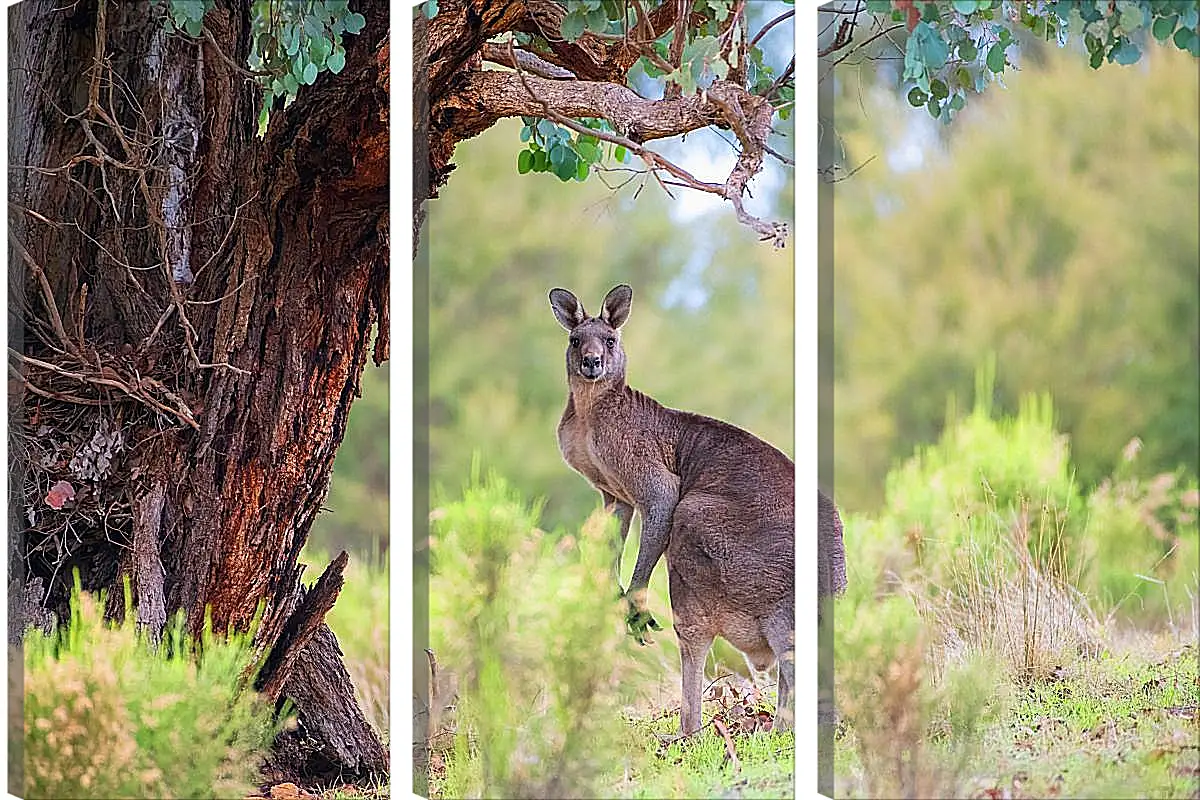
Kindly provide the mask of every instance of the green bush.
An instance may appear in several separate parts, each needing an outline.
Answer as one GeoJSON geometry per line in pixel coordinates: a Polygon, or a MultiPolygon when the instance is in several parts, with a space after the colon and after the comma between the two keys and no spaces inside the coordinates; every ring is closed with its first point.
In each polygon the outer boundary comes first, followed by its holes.
{"type": "Polygon", "coordinates": [[[1078,568],[1085,523],[1082,500],[1073,478],[1067,439],[1054,430],[1053,405],[1048,395],[1024,397],[1018,417],[993,419],[991,402],[996,364],[992,361],[977,372],[975,407],[965,419],[949,422],[939,442],[920,448],[912,458],[888,475],[886,483],[887,506],[883,516],[909,541],[923,562],[934,568],[965,545],[973,534],[988,535],[1009,530],[1026,545],[1042,569],[1061,575],[1068,565],[1078,568]]]}
{"type": "Polygon", "coordinates": [[[103,602],[79,591],[78,579],[71,603],[71,624],[48,635],[31,629],[24,641],[24,770],[26,798],[200,798],[245,796],[257,782],[261,757],[275,734],[270,711],[243,683],[254,658],[249,635],[234,635],[225,640],[206,631],[198,643],[188,639],[182,615],[170,622],[159,645],[152,647],[138,631],[129,612],[123,624],[106,624],[102,612],[103,602]]]}
{"type": "MultiPolygon", "coordinates": [[[[1098,607],[1113,615],[1140,622],[1168,621],[1172,625],[1181,624],[1176,615],[1190,606],[1197,593],[1197,564],[1200,559],[1200,531],[1197,524],[1197,510],[1200,500],[1196,479],[1181,472],[1160,474],[1149,479],[1119,473],[1103,482],[1088,498],[1090,561],[1096,566],[1090,585],[1096,593],[1098,607]]],[[[1126,463],[1136,459],[1139,441],[1135,440],[1126,449],[1126,463]]]]}
{"type": "Polygon", "coordinates": [[[634,680],[616,665],[629,646],[611,570],[615,520],[599,512],[586,522],[577,535],[548,536],[537,527],[539,506],[529,504],[497,476],[481,482],[477,460],[470,481],[460,500],[440,500],[431,516],[431,643],[442,669],[455,675],[458,687],[454,748],[445,754],[445,774],[434,778],[432,790],[442,796],[599,796],[619,751],[622,702],[634,680]]]}

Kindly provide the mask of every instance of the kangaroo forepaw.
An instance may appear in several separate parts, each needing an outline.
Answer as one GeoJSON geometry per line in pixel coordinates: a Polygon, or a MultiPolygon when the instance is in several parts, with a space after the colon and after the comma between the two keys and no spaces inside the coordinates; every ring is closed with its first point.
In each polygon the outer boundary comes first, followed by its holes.
{"type": "Polygon", "coordinates": [[[652,644],[653,640],[647,634],[648,630],[661,631],[662,627],[648,610],[642,609],[631,609],[627,615],[626,622],[628,633],[641,645],[652,644]]]}

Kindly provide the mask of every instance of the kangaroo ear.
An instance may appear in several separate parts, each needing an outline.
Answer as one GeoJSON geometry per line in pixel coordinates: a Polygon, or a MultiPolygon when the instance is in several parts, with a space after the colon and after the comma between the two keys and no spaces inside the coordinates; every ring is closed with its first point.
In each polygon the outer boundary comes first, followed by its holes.
{"type": "Polygon", "coordinates": [[[632,295],[632,290],[630,286],[621,284],[609,291],[604,300],[600,318],[614,328],[620,328],[627,320],[631,311],[632,295]]]}
{"type": "Polygon", "coordinates": [[[549,294],[550,303],[555,317],[568,332],[586,320],[587,315],[583,307],[574,294],[567,290],[555,287],[549,294]]]}

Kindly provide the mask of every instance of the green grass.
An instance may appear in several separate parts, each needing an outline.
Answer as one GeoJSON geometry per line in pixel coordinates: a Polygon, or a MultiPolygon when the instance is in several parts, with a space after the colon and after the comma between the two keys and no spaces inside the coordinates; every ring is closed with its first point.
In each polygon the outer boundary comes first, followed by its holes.
{"type": "MultiPolygon", "coordinates": [[[[941,784],[946,796],[1021,797],[1125,797],[1194,798],[1200,790],[1200,685],[1198,681],[1196,646],[1189,642],[1158,658],[1150,657],[1145,648],[1067,665],[1056,679],[1024,687],[1009,687],[1015,696],[1007,712],[977,735],[974,756],[941,784]]],[[[861,742],[852,727],[838,740],[834,766],[840,796],[865,797],[866,776],[858,752],[861,742]]],[[[938,745],[934,743],[927,763],[937,763],[938,745]]]]}
{"type": "MultiPolygon", "coordinates": [[[[794,796],[794,733],[762,731],[729,734],[737,761],[729,757],[727,741],[710,725],[688,738],[667,744],[664,740],[673,737],[679,727],[677,713],[630,720],[625,743],[628,750],[626,758],[633,766],[612,786],[614,796],[635,798],[718,797],[772,798],[794,796]]],[[[720,709],[716,703],[705,703],[705,720],[720,709]]]]}

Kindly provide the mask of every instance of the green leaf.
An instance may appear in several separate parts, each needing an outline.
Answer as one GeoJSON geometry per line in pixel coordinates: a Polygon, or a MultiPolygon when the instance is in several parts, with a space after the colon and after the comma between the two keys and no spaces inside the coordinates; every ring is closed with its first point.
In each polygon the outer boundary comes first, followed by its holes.
{"type": "Polygon", "coordinates": [[[538,172],[545,172],[549,167],[549,160],[548,155],[545,150],[539,150],[534,153],[533,167],[531,171],[538,172]]]}
{"type": "Polygon", "coordinates": [[[1181,27],[1174,32],[1173,41],[1177,48],[1183,50],[1187,50],[1191,42],[1192,38],[1196,36],[1194,32],[1185,27],[1181,27]]]}
{"type": "Polygon", "coordinates": [[[908,74],[911,66],[915,73],[920,66],[922,71],[928,70],[935,71],[945,65],[949,55],[948,45],[938,32],[926,22],[922,20],[916,24],[906,43],[905,61],[906,77],[916,77],[908,74]]]}
{"type": "Polygon", "coordinates": [[[575,149],[580,158],[589,163],[593,163],[599,160],[600,152],[599,148],[594,143],[586,141],[582,139],[576,142],[575,149]]]}
{"type": "Polygon", "coordinates": [[[323,36],[325,31],[324,27],[316,17],[308,16],[304,18],[302,26],[304,31],[310,38],[314,38],[323,36]]]}
{"type": "Polygon", "coordinates": [[[1159,42],[1164,42],[1173,34],[1178,19],[1178,15],[1174,15],[1167,17],[1160,17],[1155,20],[1152,27],[1152,34],[1159,42]]]}
{"type": "Polygon", "coordinates": [[[264,135],[269,122],[270,112],[270,107],[273,100],[273,95],[269,92],[264,95],[264,102],[259,114],[257,131],[259,138],[264,135]]]}
{"type": "Polygon", "coordinates": [[[612,153],[615,160],[621,163],[626,163],[629,157],[629,153],[625,147],[621,145],[617,145],[612,153]]]}
{"type": "Polygon", "coordinates": [[[931,117],[937,120],[941,115],[942,110],[938,100],[934,97],[930,97],[926,107],[931,117]]]}
{"type": "Polygon", "coordinates": [[[587,12],[585,19],[587,29],[594,32],[603,33],[607,30],[608,24],[608,20],[607,16],[602,8],[598,7],[587,12]]]}
{"type": "Polygon", "coordinates": [[[365,26],[366,21],[364,16],[356,12],[347,15],[344,21],[345,29],[348,33],[355,34],[359,33],[365,26]]]}
{"type": "Polygon", "coordinates": [[[323,38],[311,38],[308,47],[308,54],[310,61],[320,68],[325,66],[326,61],[333,45],[332,40],[323,38]]]}
{"type": "Polygon", "coordinates": [[[202,34],[203,29],[202,22],[196,19],[188,19],[183,26],[188,35],[197,38],[202,34]]]}
{"type": "Polygon", "coordinates": [[[520,140],[523,142],[527,142],[530,140],[532,133],[530,128],[527,123],[521,130],[520,135],[520,140]]]}
{"type": "Polygon", "coordinates": [[[293,74],[289,72],[283,76],[282,81],[286,94],[292,96],[296,95],[299,87],[299,83],[293,74]]]}
{"type": "Polygon", "coordinates": [[[310,62],[304,67],[303,76],[303,83],[307,85],[312,85],[316,80],[318,73],[318,68],[316,64],[310,62]]]}
{"type": "Polygon", "coordinates": [[[952,110],[957,111],[961,110],[965,105],[965,99],[963,95],[957,94],[950,99],[949,106],[952,110]]]}
{"type": "Polygon", "coordinates": [[[954,9],[961,14],[965,15],[969,15],[973,13],[977,10],[979,5],[978,0],[953,0],[952,5],[954,9]]]}
{"type": "Polygon", "coordinates": [[[1130,65],[1135,63],[1141,58],[1141,51],[1136,44],[1122,36],[1117,45],[1110,51],[1109,58],[1121,65],[1130,65]]]}
{"type": "Polygon", "coordinates": [[[582,35],[586,28],[586,17],[577,10],[569,13],[564,16],[561,24],[561,34],[564,39],[569,42],[574,42],[582,35]]]}
{"type": "Polygon", "coordinates": [[[978,54],[978,50],[974,42],[969,39],[959,44],[958,49],[959,57],[964,61],[970,62],[975,60],[978,54]]]}
{"type": "Polygon", "coordinates": [[[519,174],[526,174],[532,169],[534,160],[534,154],[531,150],[525,149],[520,152],[518,156],[518,170],[519,174]]]}
{"type": "Polygon", "coordinates": [[[1005,45],[996,42],[990,49],[986,58],[986,62],[988,69],[995,73],[1001,73],[1004,69],[1006,60],[1005,57],[1005,45]]]}
{"type": "Polygon", "coordinates": [[[918,87],[914,87],[908,92],[907,99],[911,106],[915,107],[919,107],[925,104],[928,99],[928,95],[918,87]]]}
{"type": "Polygon", "coordinates": [[[581,182],[585,181],[589,174],[590,170],[589,165],[584,161],[580,160],[578,163],[575,176],[577,180],[581,182]]]}
{"type": "Polygon", "coordinates": [[[556,125],[549,120],[542,119],[537,122],[536,128],[539,134],[545,142],[550,143],[557,139],[558,130],[556,125]]]}
{"type": "Polygon", "coordinates": [[[325,66],[331,72],[338,75],[343,69],[345,65],[345,50],[338,46],[327,58],[325,66]]]}
{"type": "Polygon", "coordinates": [[[892,9],[890,0],[867,0],[866,10],[870,13],[875,14],[886,14],[890,13],[892,9]]]}
{"type": "Polygon", "coordinates": [[[431,19],[435,17],[438,12],[438,0],[427,0],[427,2],[422,5],[422,12],[427,19],[431,19]]]}
{"type": "Polygon", "coordinates": [[[1144,27],[1145,23],[1145,16],[1141,7],[1132,4],[1123,7],[1120,12],[1119,18],[1119,25],[1124,32],[1129,33],[1144,27]]]}

